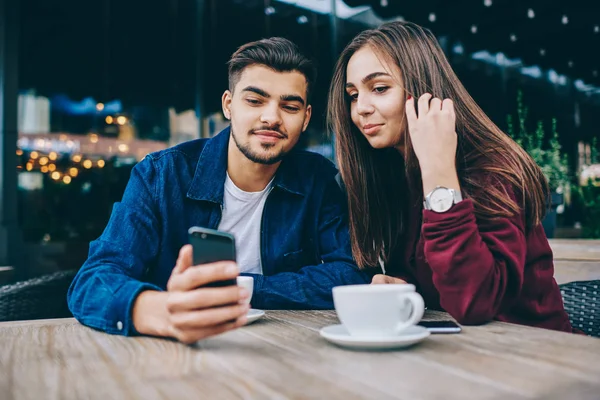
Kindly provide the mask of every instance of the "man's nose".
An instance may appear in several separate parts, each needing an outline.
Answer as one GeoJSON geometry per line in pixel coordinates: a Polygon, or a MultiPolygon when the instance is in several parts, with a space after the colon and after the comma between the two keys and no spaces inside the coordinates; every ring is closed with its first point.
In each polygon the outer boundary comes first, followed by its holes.
{"type": "Polygon", "coordinates": [[[267,105],[263,110],[261,116],[261,122],[270,126],[275,126],[280,125],[282,121],[281,117],[281,113],[279,107],[273,104],[274,105],[267,105]]]}

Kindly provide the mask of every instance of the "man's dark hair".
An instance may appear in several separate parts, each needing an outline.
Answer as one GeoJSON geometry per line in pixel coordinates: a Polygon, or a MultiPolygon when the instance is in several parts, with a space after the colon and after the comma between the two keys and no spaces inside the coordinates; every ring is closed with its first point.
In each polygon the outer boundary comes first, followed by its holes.
{"type": "Polygon", "coordinates": [[[280,37],[274,37],[248,43],[235,50],[228,63],[228,68],[229,90],[233,92],[234,87],[238,83],[243,70],[247,67],[254,65],[262,65],[272,69],[278,72],[288,72],[297,71],[305,76],[307,84],[307,101],[310,101],[311,90],[316,76],[316,71],[312,61],[301,53],[297,45],[287,39],[280,37]]]}

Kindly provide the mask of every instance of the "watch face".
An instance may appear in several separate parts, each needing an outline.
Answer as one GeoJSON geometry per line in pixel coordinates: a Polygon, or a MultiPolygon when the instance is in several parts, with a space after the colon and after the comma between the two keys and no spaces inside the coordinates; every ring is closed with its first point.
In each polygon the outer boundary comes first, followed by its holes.
{"type": "Polygon", "coordinates": [[[453,196],[450,190],[443,188],[438,188],[431,193],[429,201],[430,206],[433,211],[440,212],[444,212],[448,210],[452,207],[453,203],[453,196]]]}

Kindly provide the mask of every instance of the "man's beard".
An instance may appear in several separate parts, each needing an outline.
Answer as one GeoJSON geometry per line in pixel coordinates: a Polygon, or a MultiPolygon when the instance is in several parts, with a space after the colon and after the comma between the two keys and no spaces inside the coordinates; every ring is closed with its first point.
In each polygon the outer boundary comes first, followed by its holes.
{"type": "MultiPolygon", "coordinates": [[[[252,150],[249,142],[244,144],[239,142],[232,128],[231,130],[231,134],[236,145],[242,154],[251,161],[257,163],[267,165],[271,165],[276,163],[282,160],[287,153],[282,147],[278,154],[272,155],[264,155],[258,154],[252,150]]],[[[275,144],[265,143],[261,143],[261,147],[265,150],[268,150],[276,146],[275,144]]],[[[253,135],[252,130],[247,135],[253,135]]]]}

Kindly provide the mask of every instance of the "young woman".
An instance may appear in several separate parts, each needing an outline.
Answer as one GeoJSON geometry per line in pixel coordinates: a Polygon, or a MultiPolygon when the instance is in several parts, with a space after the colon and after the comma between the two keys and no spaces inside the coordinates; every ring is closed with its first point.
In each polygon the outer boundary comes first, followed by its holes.
{"type": "Polygon", "coordinates": [[[548,187],[542,172],[529,155],[495,125],[474,102],[454,73],[432,33],[414,23],[394,22],[361,33],[345,48],[337,64],[330,89],[328,119],[336,137],[337,158],[348,195],[352,247],[355,258],[361,269],[383,265],[384,275],[375,275],[373,283],[414,283],[430,308],[442,308],[463,324],[480,324],[492,319],[572,332],[555,279],[552,252],[540,222],[545,215],[548,187]]]}

